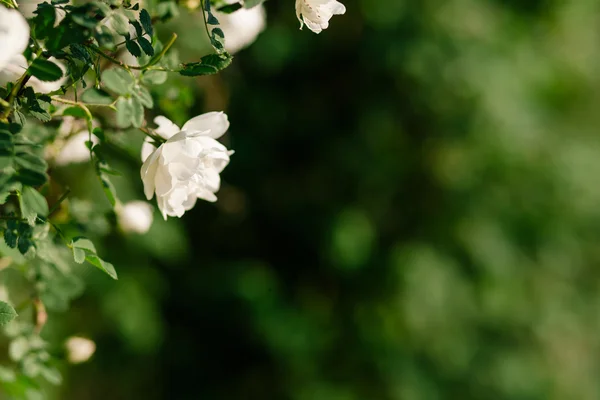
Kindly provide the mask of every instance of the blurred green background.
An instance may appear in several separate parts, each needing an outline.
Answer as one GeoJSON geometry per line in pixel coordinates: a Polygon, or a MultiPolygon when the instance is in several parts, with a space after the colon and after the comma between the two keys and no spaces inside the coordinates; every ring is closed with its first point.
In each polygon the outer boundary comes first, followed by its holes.
{"type": "MultiPolygon", "coordinates": [[[[121,280],[114,282],[95,270],[86,273],[88,288],[67,313],[51,313],[45,335],[50,340],[80,333],[95,340],[98,348],[91,362],[67,369],[65,383],[54,396],[58,399],[237,399],[283,400],[600,399],[600,111],[600,5],[597,1],[403,0],[345,0],[347,15],[333,17],[330,28],[319,35],[298,28],[293,1],[266,1],[268,28],[221,75],[191,80],[174,78],[155,90],[158,111],[180,123],[201,112],[224,109],[232,124],[224,143],[235,150],[216,204],[200,203],[182,219],[163,222],[158,214],[148,236],[107,235],[100,253],[116,266],[121,280]]],[[[161,28],[165,38],[176,28],[181,59],[186,62],[206,53],[201,16],[182,11],[182,18],[161,28]]],[[[122,199],[143,198],[137,160],[131,159],[118,167],[130,172],[130,179],[114,179],[122,199]]]]}

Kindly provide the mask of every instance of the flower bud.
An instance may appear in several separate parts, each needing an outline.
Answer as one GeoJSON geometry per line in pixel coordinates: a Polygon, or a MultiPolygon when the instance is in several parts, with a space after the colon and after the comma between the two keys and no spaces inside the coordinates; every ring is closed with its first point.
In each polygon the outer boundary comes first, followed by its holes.
{"type": "Polygon", "coordinates": [[[132,201],[120,207],[116,210],[118,223],[122,230],[127,233],[132,233],[145,234],[150,228],[153,221],[153,208],[149,203],[142,201],[132,201]]]}
{"type": "Polygon", "coordinates": [[[96,349],[95,343],[91,340],[86,338],[73,336],[68,339],[65,343],[66,353],[67,359],[70,363],[75,364],[82,363],[88,361],[94,353],[96,349]]]}

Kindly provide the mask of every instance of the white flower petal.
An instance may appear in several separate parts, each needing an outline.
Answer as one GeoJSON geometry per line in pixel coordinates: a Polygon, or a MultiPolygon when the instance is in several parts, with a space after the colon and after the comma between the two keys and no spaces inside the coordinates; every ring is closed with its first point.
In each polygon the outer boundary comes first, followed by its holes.
{"type": "Polygon", "coordinates": [[[340,15],[346,12],[345,6],[341,3],[335,0],[296,0],[296,13],[301,25],[300,30],[304,24],[315,33],[320,33],[323,29],[327,29],[329,25],[329,21],[333,15],[340,15]]]}
{"type": "Polygon", "coordinates": [[[232,13],[228,14],[217,12],[214,13],[220,23],[219,27],[223,30],[225,37],[225,48],[229,53],[234,54],[253,43],[261,32],[264,30],[266,23],[266,15],[265,8],[261,5],[249,9],[242,8],[232,13]]]}
{"type": "Polygon", "coordinates": [[[24,17],[18,10],[10,9],[0,5],[0,71],[4,68],[15,55],[22,54],[27,47],[29,40],[30,27],[24,17]]]}
{"type": "Polygon", "coordinates": [[[164,139],[168,139],[180,131],[179,127],[167,118],[163,116],[158,116],[154,119],[154,123],[158,125],[158,128],[155,129],[155,132],[164,139]]]}
{"type": "Polygon", "coordinates": [[[162,147],[159,147],[149,156],[143,164],[141,168],[141,177],[144,187],[144,192],[147,200],[151,200],[154,195],[155,189],[155,179],[158,168],[158,161],[160,158],[162,151],[162,147]]]}
{"type": "Polygon", "coordinates": [[[206,136],[216,139],[222,136],[228,129],[230,125],[226,114],[222,112],[209,112],[193,118],[188,121],[183,125],[182,130],[190,132],[206,132],[206,136]]]}
{"type": "Polygon", "coordinates": [[[148,137],[146,137],[142,146],[141,153],[141,159],[143,163],[152,153],[157,148],[152,144],[152,140],[148,137]]]}

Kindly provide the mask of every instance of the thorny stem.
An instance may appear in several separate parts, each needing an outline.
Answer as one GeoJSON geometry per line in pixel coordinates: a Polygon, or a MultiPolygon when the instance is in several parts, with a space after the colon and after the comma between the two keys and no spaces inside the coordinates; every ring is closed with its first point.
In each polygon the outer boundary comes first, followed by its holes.
{"type": "Polygon", "coordinates": [[[91,114],[87,108],[88,107],[106,107],[116,111],[116,109],[115,105],[116,101],[110,104],[88,103],[84,103],[70,100],[61,98],[59,97],[52,97],[52,100],[55,101],[70,105],[77,106],[81,108],[85,111],[87,110],[86,114],[91,118],[91,114]]]}

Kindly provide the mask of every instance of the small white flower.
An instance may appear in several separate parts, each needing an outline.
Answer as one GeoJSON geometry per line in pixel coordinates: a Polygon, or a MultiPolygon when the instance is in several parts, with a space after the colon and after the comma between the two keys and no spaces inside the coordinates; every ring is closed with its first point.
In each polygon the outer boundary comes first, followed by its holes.
{"type": "Polygon", "coordinates": [[[66,353],[67,359],[69,362],[74,364],[81,363],[88,361],[94,353],[96,349],[95,343],[91,340],[86,338],[73,336],[68,339],[65,343],[66,353]]]}
{"type": "MultiPolygon", "coordinates": [[[[6,83],[15,81],[23,75],[28,66],[27,60],[21,53],[12,57],[2,70],[0,72],[0,85],[6,85],[6,83]]],[[[53,58],[48,59],[59,66],[63,72],[63,77],[58,80],[49,82],[39,80],[38,78],[32,76],[28,81],[26,86],[31,86],[35,92],[42,93],[49,93],[57,90],[66,82],[67,78],[64,74],[66,73],[66,68],[63,63],[53,58]]]]}
{"type": "Polygon", "coordinates": [[[116,209],[118,223],[122,230],[127,233],[132,233],[145,234],[150,228],[153,221],[153,207],[148,203],[144,201],[131,201],[116,209]]]}
{"type": "Polygon", "coordinates": [[[264,6],[260,5],[250,9],[242,8],[232,13],[228,14],[217,12],[214,13],[220,23],[219,27],[223,30],[225,37],[225,47],[228,52],[233,54],[247,47],[254,42],[260,33],[264,30],[266,21],[266,14],[264,6]]]}
{"type": "Polygon", "coordinates": [[[296,15],[300,22],[300,30],[305,23],[310,30],[318,34],[324,29],[328,28],[330,19],[335,15],[340,15],[346,12],[345,6],[341,3],[335,0],[296,0],[296,15]]]}
{"type": "Polygon", "coordinates": [[[21,13],[17,10],[9,9],[0,4],[0,70],[3,70],[13,57],[22,54],[28,45],[30,30],[28,23],[21,13]]]}
{"type": "Polygon", "coordinates": [[[156,149],[148,138],[142,148],[142,161],[141,176],[148,201],[156,194],[158,206],[165,220],[170,216],[181,217],[185,212],[193,207],[198,198],[213,202],[217,199],[215,195],[220,186],[220,174],[229,162],[232,152],[216,140],[224,134],[229,127],[227,115],[222,112],[210,112],[193,118],[186,122],[181,129],[165,117],[159,116],[153,121],[159,126],[154,132],[168,140],[156,149]]]}
{"type": "MultiPolygon", "coordinates": [[[[89,132],[86,130],[75,134],[68,139],[60,149],[54,161],[56,165],[63,166],[68,164],[86,162],[90,161],[90,151],[86,145],[86,141],[88,141],[90,137],[89,132]]],[[[91,139],[92,143],[97,144],[98,140],[96,136],[92,135],[91,139]]]]}

